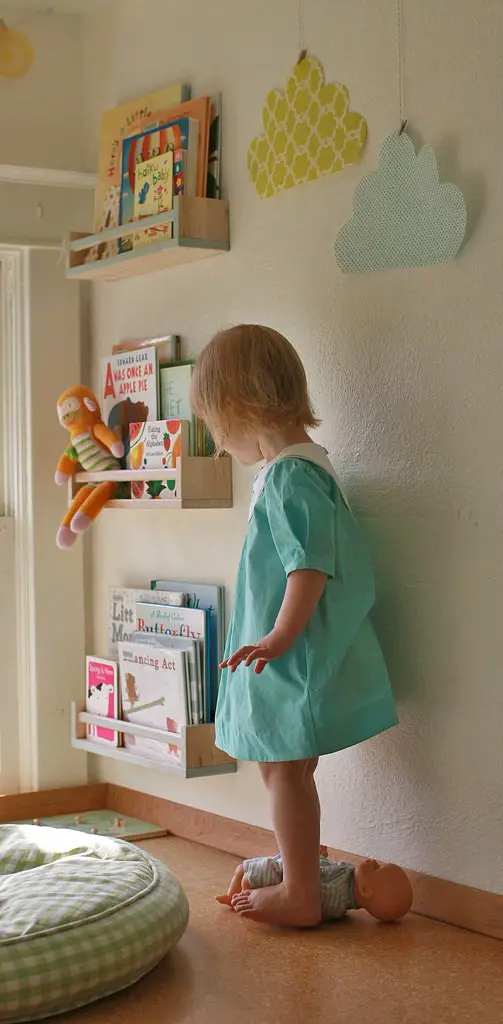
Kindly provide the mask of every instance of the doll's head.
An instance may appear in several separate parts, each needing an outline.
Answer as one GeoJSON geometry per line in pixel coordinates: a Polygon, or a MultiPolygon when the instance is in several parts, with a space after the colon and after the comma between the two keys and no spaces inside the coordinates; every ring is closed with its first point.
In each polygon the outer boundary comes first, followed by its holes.
{"type": "Polygon", "coordinates": [[[360,907],[379,920],[389,922],[398,920],[408,913],[412,905],[413,896],[411,883],[405,871],[396,865],[392,864],[380,864],[374,860],[365,860],[355,868],[354,883],[356,901],[360,907]]]}
{"type": "Polygon", "coordinates": [[[57,404],[58,419],[63,427],[74,432],[87,429],[89,425],[97,423],[101,419],[99,404],[93,392],[82,384],[68,389],[60,395],[57,404]]]}
{"type": "Polygon", "coordinates": [[[274,329],[255,325],[241,325],[218,333],[202,352],[195,369],[192,385],[192,402],[195,413],[204,421],[213,435],[218,447],[234,455],[244,464],[253,464],[262,458],[258,439],[262,436],[292,427],[302,429],[313,427],[318,424],[311,406],[304,367],[291,343],[274,329]]]}

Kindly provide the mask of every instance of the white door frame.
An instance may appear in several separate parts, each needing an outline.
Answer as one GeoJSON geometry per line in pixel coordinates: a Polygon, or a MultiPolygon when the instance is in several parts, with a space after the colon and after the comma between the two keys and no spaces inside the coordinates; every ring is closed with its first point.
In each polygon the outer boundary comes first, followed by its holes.
{"type": "MultiPolygon", "coordinates": [[[[39,246],[0,245],[0,276],[3,347],[3,361],[1,379],[3,419],[2,430],[5,515],[14,517],[15,535],[15,560],[16,642],[19,763],[19,786],[21,790],[37,790],[39,766],[38,755],[35,625],[35,583],[31,432],[30,333],[30,250],[39,246]]],[[[39,248],[58,248],[48,244],[39,248]]]]}

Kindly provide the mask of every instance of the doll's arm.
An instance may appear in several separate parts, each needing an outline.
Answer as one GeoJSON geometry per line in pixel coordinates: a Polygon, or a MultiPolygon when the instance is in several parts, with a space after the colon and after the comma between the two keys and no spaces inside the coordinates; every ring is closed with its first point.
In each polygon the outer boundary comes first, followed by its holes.
{"type": "Polygon", "coordinates": [[[55,473],[55,482],[59,485],[66,483],[69,479],[77,470],[78,459],[77,453],[71,444],[63,453],[59,459],[55,473]]]}
{"type": "Polygon", "coordinates": [[[107,447],[115,457],[120,458],[124,455],[124,446],[123,442],[119,440],[113,431],[102,422],[98,422],[93,427],[94,438],[107,447]]]}

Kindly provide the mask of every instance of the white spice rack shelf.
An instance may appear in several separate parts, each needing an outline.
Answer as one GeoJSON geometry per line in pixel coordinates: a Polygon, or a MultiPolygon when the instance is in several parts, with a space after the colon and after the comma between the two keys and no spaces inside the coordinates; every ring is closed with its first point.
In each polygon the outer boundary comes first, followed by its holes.
{"type": "Polygon", "coordinates": [[[107,229],[92,235],[70,232],[66,240],[67,261],[66,277],[80,280],[104,280],[111,281],[141,275],[220,254],[229,250],[229,201],[192,197],[177,196],[175,200],[173,210],[107,229]],[[172,235],[115,255],[102,255],[107,243],[156,227],[173,224],[172,235]]]}
{"type": "Polygon", "coordinates": [[[214,724],[182,727],[181,736],[162,730],[116,719],[107,718],[86,712],[84,702],[72,702],[71,721],[71,739],[72,747],[99,756],[116,759],[124,762],[189,779],[220,774],[234,773],[237,769],[237,762],[215,747],[214,724]],[[93,725],[112,730],[120,735],[127,734],[167,744],[166,761],[134,754],[129,748],[96,742],[87,738],[87,725],[93,725]],[[181,751],[181,758],[179,762],[169,756],[169,744],[177,745],[181,751]]]}
{"type": "Polygon", "coordinates": [[[223,509],[232,507],[232,460],[227,456],[216,457],[208,456],[192,456],[188,454],[189,438],[188,430],[182,427],[182,450],[175,469],[117,470],[98,472],[77,472],[69,481],[68,501],[70,505],[79,488],[87,484],[95,484],[103,482],[115,482],[119,485],[174,480],[176,496],[172,498],[136,499],[128,497],[115,498],[107,503],[106,508],[116,508],[143,511],[159,509],[223,509]]]}

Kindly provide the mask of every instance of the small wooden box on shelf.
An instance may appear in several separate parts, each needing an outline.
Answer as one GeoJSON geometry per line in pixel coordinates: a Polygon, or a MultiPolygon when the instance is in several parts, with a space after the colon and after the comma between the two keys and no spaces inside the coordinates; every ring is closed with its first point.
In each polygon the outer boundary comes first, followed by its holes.
{"type": "Polygon", "coordinates": [[[79,280],[116,280],[148,273],[219,254],[229,250],[229,203],[223,200],[179,196],[175,198],[173,211],[159,214],[133,222],[108,229],[92,235],[72,232],[67,237],[67,277],[79,280]],[[102,245],[152,227],[168,224],[173,224],[173,237],[166,237],[115,255],[99,258],[102,245]]]}
{"type": "Polygon", "coordinates": [[[220,509],[232,507],[232,460],[227,456],[216,457],[210,456],[190,456],[189,451],[189,432],[188,425],[182,424],[182,451],[174,469],[121,470],[98,472],[79,472],[70,478],[69,485],[68,500],[70,505],[79,488],[87,484],[99,483],[112,480],[118,484],[157,481],[176,481],[176,497],[139,500],[124,497],[111,500],[105,507],[138,510],[169,509],[220,509]]]}
{"type": "Polygon", "coordinates": [[[185,778],[193,778],[219,774],[234,773],[238,768],[235,760],[215,747],[215,733],[213,724],[207,724],[183,727],[181,737],[166,731],[116,719],[105,718],[86,712],[84,702],[72,702],[72,724],[71,741],[74,748],[98,755],[172,774],[185,778]],[[168,744],[176,742],[182,749],[181,763],[159,760],[134,754],[129,748],[97,743],[87,737],[87,725],[98,725],[119,733],[142,737],[168,744]]]}

